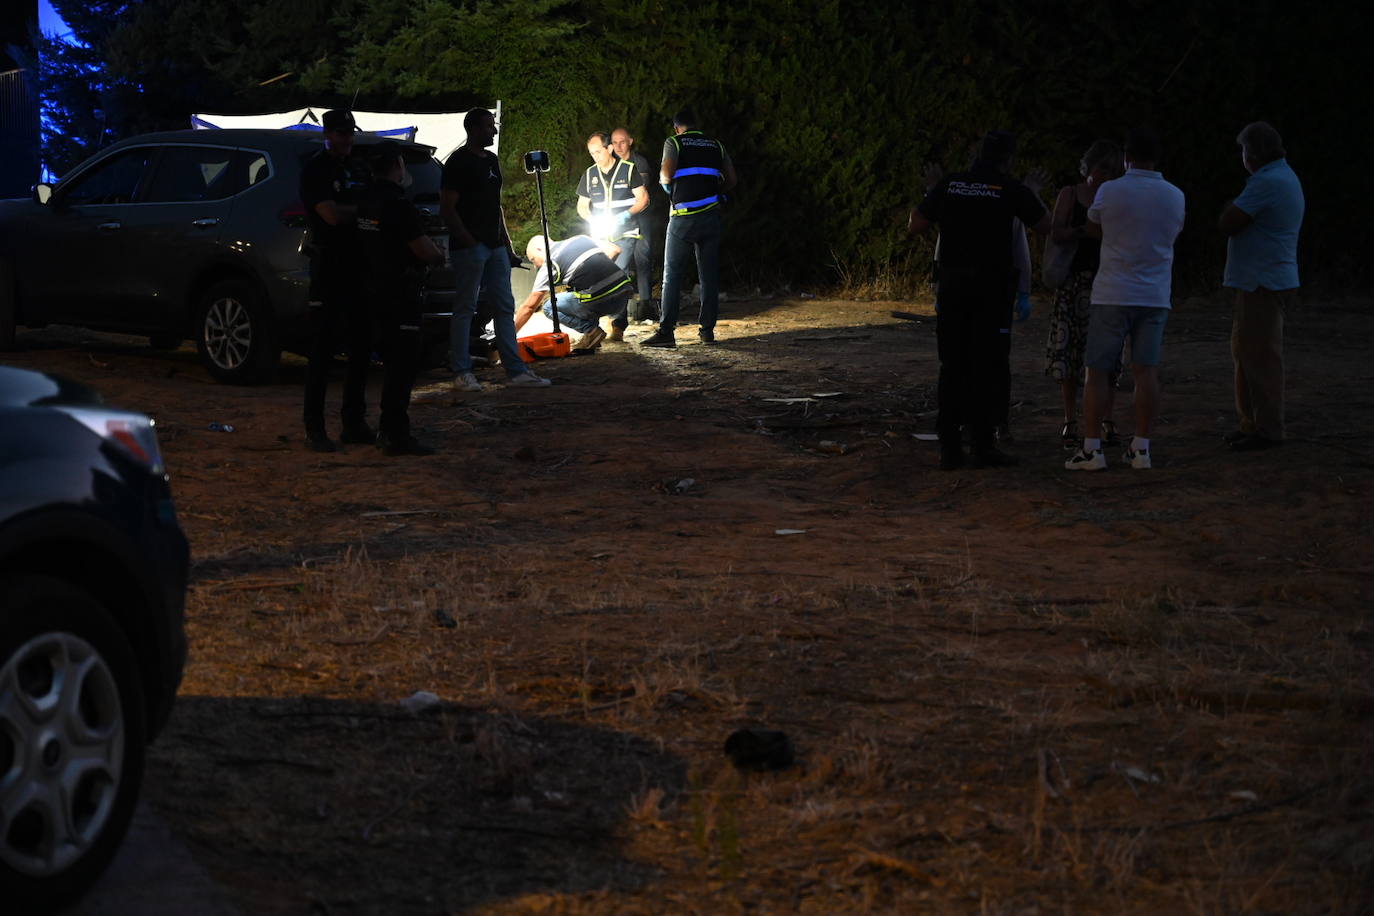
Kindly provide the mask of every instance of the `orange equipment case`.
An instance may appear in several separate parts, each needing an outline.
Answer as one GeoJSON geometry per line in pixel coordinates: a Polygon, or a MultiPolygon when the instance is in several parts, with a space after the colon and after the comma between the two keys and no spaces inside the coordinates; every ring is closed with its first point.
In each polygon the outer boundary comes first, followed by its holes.
{"type": "Polygon", "coordinates": [[[571,340],[568,334],[561,332],[547,332],[518,338],[517,342],[519,354],[525,363],[532,363],[541,358],[552,358],[569,356],[571,352],[571,340]]]}

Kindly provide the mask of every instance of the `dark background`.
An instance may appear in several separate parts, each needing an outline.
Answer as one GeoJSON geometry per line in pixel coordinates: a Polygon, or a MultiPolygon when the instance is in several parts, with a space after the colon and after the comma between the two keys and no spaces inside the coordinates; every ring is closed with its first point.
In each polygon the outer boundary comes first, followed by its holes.
{"type": "Polygon", "coordinates": [[[538,207],[518,160],[526,149],[546,148],[555,160],[548,187],[556,235],[574,227],[573,194],[589,131],[626,125],[655,163],[673,110],[690,103],[731,152],[742,178],[728,215],[726,284],[833,283],[909,292],[927,276],[930,241],[907,245],[901,231],[907,209],[919,198],[923,161],[962,167],[981,133],[998,126],[1020,136],[1019,172],[1043,166],[1057,178],[1045,194],[1074,179],[1080,154],[1096,136],[1120,140],[1131,126],[1151,125],[1164,137],[1164,174],[1188,195],[1188,225],[1178,243],[1179,289],[1202,292],[1218,286],[1225,241],[1214,229],[1215,216],[1246,180],[1233,138],[1249,120],[1268,120],[1280,130],[1309,200],[1301,254],[1305,287],[1333,291],[1368,286],[1369,222],[1355,213],[1364,179],[1356,155],[1368,130],[1368,66],[1358,45],[1374,17],[1363,5],[1312,3],[968,0],[952,3],[749,0],[693,6],[633,0],[612,4],[524,0],[481,4],[456,0],[303,0],[290,6],[267,0],[57,0],[55,6],[87,48],[40,41],[45,112],[53,127],[44,140],[44,160],[58,175],[103,143],[149,129],[186,126],[192,110],[252,113],[309,105],[347,105],[374,110],[451,111],[503,101],[502,156],[509,182],[507,207],[517,244],[534,231],[538,207]]]}

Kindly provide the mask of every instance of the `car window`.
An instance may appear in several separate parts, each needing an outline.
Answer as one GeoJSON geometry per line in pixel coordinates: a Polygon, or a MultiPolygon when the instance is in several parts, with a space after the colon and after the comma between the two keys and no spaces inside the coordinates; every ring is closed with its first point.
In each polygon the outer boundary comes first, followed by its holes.
{"type": "Polygon", "coordinates": [[[164,148],[142,202],[195,202],[221,200],[238,192],[245,183],[237,170],[231,167],[235,150],[215,147],[172,146],[164,148]]]}
{"type": "Polygon", "coordinates": [[[79,176],[63,190],[63,201],[70,205],[97,204],[117,204],[133,202],[144,179],[155,149],[151,147],[139,147],[116,154],[99,163],[79,176]]]}
{"type": "Polygon", "coordinates": [[[239,161],[246,169],[246,179],[245,186],[250,187],[268,178],[271,173],[270,165],[265,154],[256,151],[240,150],[236,155],[239,161]]]}

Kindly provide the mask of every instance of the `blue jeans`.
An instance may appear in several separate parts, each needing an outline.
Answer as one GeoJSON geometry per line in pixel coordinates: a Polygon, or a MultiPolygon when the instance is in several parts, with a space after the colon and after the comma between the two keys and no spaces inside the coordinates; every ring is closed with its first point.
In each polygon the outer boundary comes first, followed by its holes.
{"type": "Polygon", "coordinates": [[[450,329],[450,367],[454,373],[470,372],[472,368],[470,349],[471,327],[480,290],[485,289],[494,310],[493,326],[502,363],[508,375],[513,377],[530,371],[518,355],[514,322],[514,303],[510,280],[511,265],[506,248],[491,248],[479,242],[471,248],[452,250],[451,255],[455,293],[450,329]]]}
{"type": "MultiPolygon", "coordinates": [[[[598,327],[598,319],[603,316],[624,314],[630,294],[629,288],[591,303],[583,303],[571,292],[558,293],[557,298],[557,307],[560,324],[585,334],[598,327]]],[[[552,305],[547,299],[543,306],[543,313],[552,319],[552,305]]]]}
{"type": "Polygon", "coordinates": [[[700,328],[704,332],[713,330],[718,317],[719,251],[721,232],[720,211],[717,207],[701,213],[671,217],[668,224],[665,246],[664,277],[662,287],[662,317],[659,330],[672,331],[677,324],[681,293],[688,273],[690,260],[695,253],[698,276],[701,287],[700,328]]]}

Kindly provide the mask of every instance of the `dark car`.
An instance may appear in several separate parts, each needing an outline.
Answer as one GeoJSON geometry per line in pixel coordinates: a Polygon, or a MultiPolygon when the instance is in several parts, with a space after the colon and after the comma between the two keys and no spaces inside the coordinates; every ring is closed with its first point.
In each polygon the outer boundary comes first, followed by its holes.
{"type": "MultiPolygon", "coordinates": [[[[174,131],[142,135],[116,143],[81,164],[55,186],[38,185],[31,200],[0,201],[0,350],[12,344],[15,327],[58,323],[148,336],[154,346],[171,347],[192,338],[207,369],[221,382],[250,383],[270,379],[283,349],[305,352],[307,339],[308,240],[298,183],[303,163],[324,145],[320,133],[294,130],[234,129],[174,131]]],[[[441,169],[430,146],[403,143],[413,182],[407,193],[427,216],[432,231],[446,251],[446,235],[438,210],[441,169]]],[[[431,270],[426,306],[440,335],[452,304],[451,271],[431,270]]],[[[361,155],[381,137],[360,133],[354,150],[361,155]]]]}
{"type": "Polygon", "coordinates": [[[36,372],[0,366],[0,911],[22,913],[53,908],[85,891],[105,869],[126,832],[140,788],[147,745],[167,723],[187,655],[183,619],[189,550],[175,513],[152,419],[107,407],[91,389],[36,372]]]}

